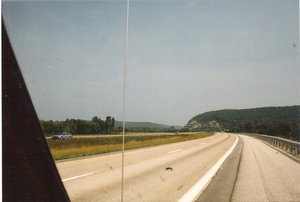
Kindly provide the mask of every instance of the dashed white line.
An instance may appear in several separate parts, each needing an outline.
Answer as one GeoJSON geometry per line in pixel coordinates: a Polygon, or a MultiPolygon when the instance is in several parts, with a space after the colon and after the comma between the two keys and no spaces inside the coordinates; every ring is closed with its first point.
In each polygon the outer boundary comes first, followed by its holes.
{"type": "Polygon", "coordinates": [[[175,153],[183,150],[184,149],[178,149],[176,150],[175,150],[167,152],[169,154],[175,153]]]}
{"type": "Polygon", "coordinates": [[[63,179],[62,182],[64,182],[75,179],[87,176],[92,175],[98,173],[96,172],[92,172],[90,173],[89,173],[81,175],[76,176],[69,178],[63,179]]]}

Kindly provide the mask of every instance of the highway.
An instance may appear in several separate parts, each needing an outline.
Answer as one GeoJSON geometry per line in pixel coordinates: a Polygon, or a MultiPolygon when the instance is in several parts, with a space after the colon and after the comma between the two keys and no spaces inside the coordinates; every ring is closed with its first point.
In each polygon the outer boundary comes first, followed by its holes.
{"type": "Polygon", "coordinates": [[[197,200],[197,202],[209,202],[214,201],[251,202],[300,202],[300,166],[299,161],[289,157],[278,150],[273,148],[259,140],[245,135],[239,135],[240,141],[236,148],[220,168],[217,174],[206,189],[197,200]]]}
{"type": "Polygon", "coordinates": [[[232,197],[232,201],[236,202],[245,201],[276,201],[280,202],[287,201],[300,201],[300,164],[260,141],[251,137],[240,135],[244,143],[238,175],[232,197]]]}
{"type": "MultiPolygon", "coordinates": [[[[233,145],[237,136],[225,133],[218,133],[213,136],[201,139],[135,150],[125,152],[125,171],[124,200],[129,202],[138,201],[152,202],[161,201],[165,202],[182,200],[182,196],[186,195],[197,182],[205,176],[216,163],[233,145]]],[[[238,134],[239,141],[232,153],[225,161],[212,181],[197,200],[197,202],[210,201],[231,201],[235,202],[258,201],[286,201],[293,202],[300,201],[300,166],[299,161],[292,160],[281,152],[252,137],[238,134]]],[[[115,153],[106,155],[66,161],[56,163],[65,186],[72,201],[121,201],[121,153],[115,153]]]]}
{"type": "MultiPolygon", "coordinates": [[[[233,144],[236,139],[233,135],[219,133],[206,138],[171,144],[129,151],[125,151],[125,165],[124,170],[125,174],[124,193],[124,201],[177,201],[210,169],[233,144]]],[[[94,157],[58,162],[57,167],[69,195],[71,201],[120,201],[121,193],[121,153],[113,153],[115,154],[102,155],[94,157]]]]}

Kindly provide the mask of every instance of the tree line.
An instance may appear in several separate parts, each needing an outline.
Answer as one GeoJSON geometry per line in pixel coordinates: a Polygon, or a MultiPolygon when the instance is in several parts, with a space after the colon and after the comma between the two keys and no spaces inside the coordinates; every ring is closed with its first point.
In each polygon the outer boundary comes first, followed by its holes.
{"type": "Polygon", "coordinates": [[[228,128],[229,131],[234,132],[242,132],[253,133],[264,134],[274,136],[278,136],[294,140],[300,140],[300,135],[299,124],[292,122],[284,122],[286,121],[279,122],[275,121],[273,122],[269,121],[261,123],[254,121],[244,121],[246,122],[241,122],[238,124],[234,124],[229,127],[228,128]]]}
{"type": "MultiPolygon", "coordinates": [[[[99,117],[95,116],[91,120],[71,119],[67,118],[67,119],[63,121],[47,120],[41,120],[40,122],[45,135],[53,135],[62,132],[68,132],[72,134],[110,134],[119,133],[123,131],[123,127],[118,125],[116,120],[110,116],[107,116],[105,120],[101,120],[99,117]]],[[[180,132],[184,131],[177,129],[173,126],[165,128],[161,127],[145,126],[130,126],[126,125],[125,132],[180,132]]]]}
{"type": "Polygon", "coordinates": [[[112,116],[107,116],[105,120],[101,120],[99,117],[95,116],[91,119],[93,120],[70,119],[69,118],[64,121],[42,120],[40,122],[45,135],[51,135],[56,134],[60,132],[68,132],[72,134],[110,134],[116,132],[115,127],[115,120],[112,116]]]}

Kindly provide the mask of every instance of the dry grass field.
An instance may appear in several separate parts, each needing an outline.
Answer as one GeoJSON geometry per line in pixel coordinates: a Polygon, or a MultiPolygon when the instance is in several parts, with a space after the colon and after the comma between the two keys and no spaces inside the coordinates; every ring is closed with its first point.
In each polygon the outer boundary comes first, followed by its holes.
{"type": "MultiPolygon", "coordinates": [[[[118,135],[111,135],[107,136],[103,135],[94,135],[96,136],[82,137],[83,136],[76,137],[70,140],[55,140],[47,139],[48,144],[52,154],[55,160],[58,160],[86,156],[105,153],[120,151],[122,147],[122,136],[118,135]]],[[[207,137],[213,135],[213,133],[199,133],[177,134],[169,134],[164,135],[161,133],[157,134],[153,133],[151,135],[143,134],[145,135],[140,134],[138,135],[134,134],[130,135],[126,135],[125,140],[125,149],[127,150],[158,145],[171,143],[190,140],[194,139],[207,137]]]]}

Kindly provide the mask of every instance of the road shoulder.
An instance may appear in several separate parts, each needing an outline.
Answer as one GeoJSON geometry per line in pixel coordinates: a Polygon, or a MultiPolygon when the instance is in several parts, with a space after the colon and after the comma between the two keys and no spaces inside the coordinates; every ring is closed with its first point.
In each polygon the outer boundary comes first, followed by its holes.
{"type": "Polygon", "coordinates": [[[212,180],[211,182],[205,190],[196,201],[199,202],[223,201],[230,201],[234,188],[238,173],[239,166],[243,147],[243,141],[239,136],[239,140],[237,145],[230,156],[227,158],[218,171],[216,175],[212,180]]]}

